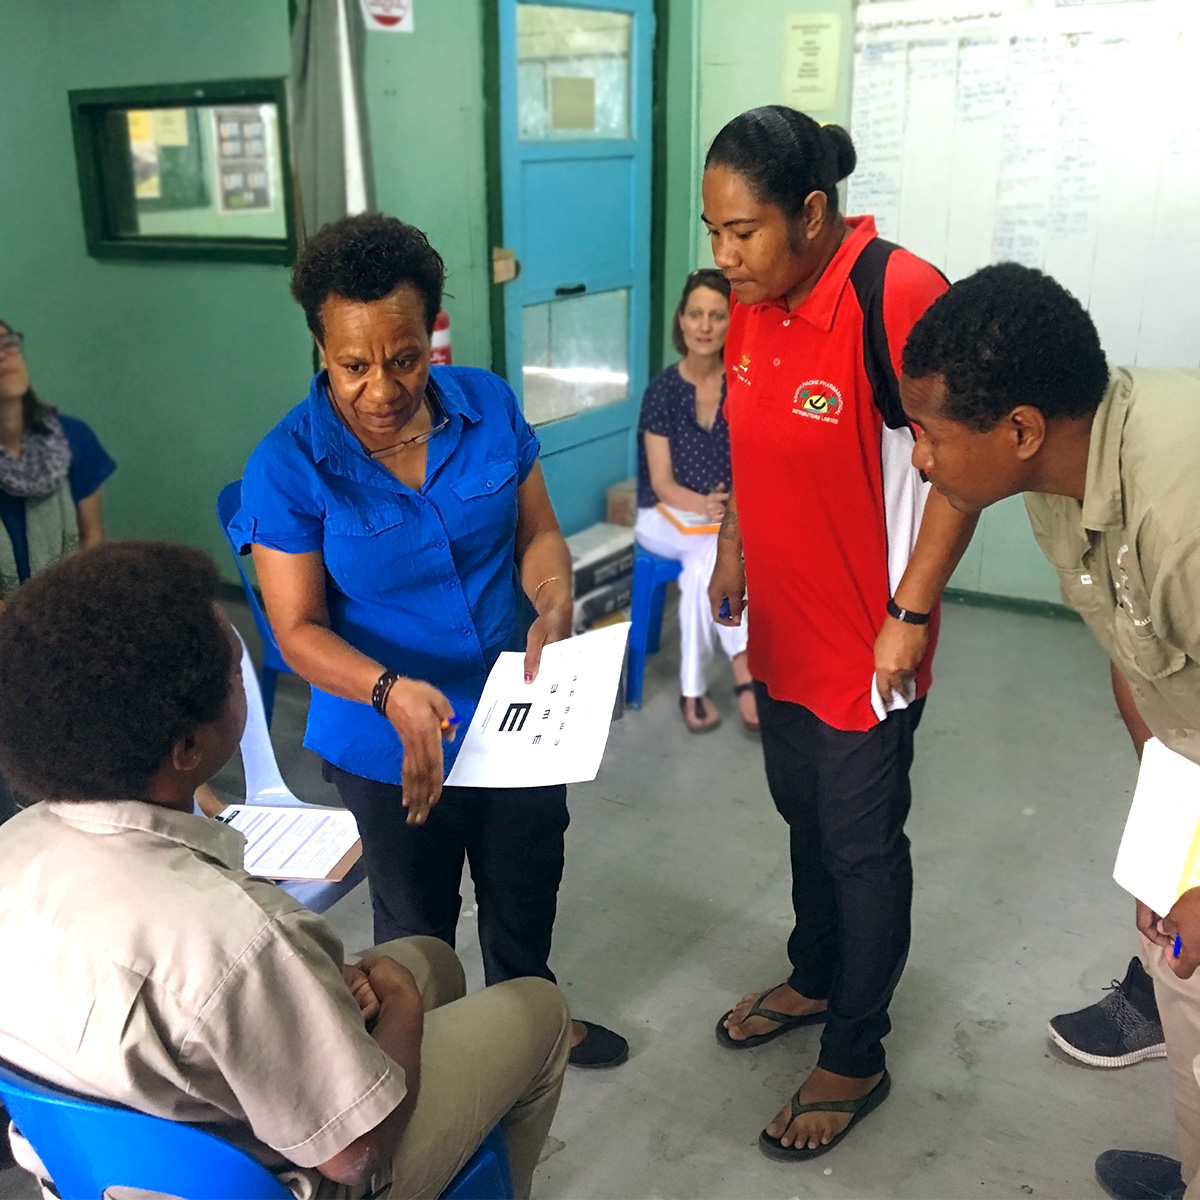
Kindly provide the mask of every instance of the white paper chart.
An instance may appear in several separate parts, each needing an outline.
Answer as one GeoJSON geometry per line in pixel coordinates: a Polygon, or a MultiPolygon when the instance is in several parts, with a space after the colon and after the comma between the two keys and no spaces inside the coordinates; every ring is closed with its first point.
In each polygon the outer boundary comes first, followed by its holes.
{"type": "Polygon", "coordinates": [[[931,261],[954,281],[991,262],[1015,261],[1049,272],[1088,306],[1112,364],[1200,367],[1200,4],[1155,0],[1066,5],[1034,0],[971,3],[954,0],[885,0],[858,9],[851,128],[861,165],[849,180],[849,212],[875,214],[880,235],[931,261]]]}
{"type": "Polygon", "coordinates": [[[608,738],[629,627],[628,621],[545,646],[536,679],[530,684],[524,683],[524,654],[513,652],[502,653],[487,680],[479,705],[446,783],[455,786],[494,787],[531,787],[593,780],[598,772],[608,738]]]}

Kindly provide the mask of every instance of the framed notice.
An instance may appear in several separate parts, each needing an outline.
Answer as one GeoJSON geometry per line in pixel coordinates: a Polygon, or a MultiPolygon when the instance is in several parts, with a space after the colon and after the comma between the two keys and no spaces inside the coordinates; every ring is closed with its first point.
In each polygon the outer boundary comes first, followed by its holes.
{"type": "Polygon", "coordinates": [[[227,215],[252,211],[269,211],[274,207],[271,183],[269,115],[264,105],[230,107],[213,107],[212,112],[217,182],[218,212],[227,215]]]}

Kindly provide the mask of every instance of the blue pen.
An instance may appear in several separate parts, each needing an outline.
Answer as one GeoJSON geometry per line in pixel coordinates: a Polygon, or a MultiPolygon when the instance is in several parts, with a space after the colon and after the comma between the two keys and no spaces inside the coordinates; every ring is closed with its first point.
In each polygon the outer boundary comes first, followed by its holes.
{"type": "Polygon", "coordinates": [[[442,719],[440,726],[442,733],[446,733],[455,728],[460,724],[461,718],[457,716],[442,719]]]}
{"type": "Polygon", "coordinates": [[[730,618],[731,614],[730,602],[728,597],[724,597],[721,603],[719,611],[719,617],[722,619],[726,619],[730,618]]]}
{"type": "Polygon", "coordinates": [[[1177,959],[1179,957],[1182,946],[1181,934],[1177,933],[1174,943],[1173,952],[1173,957],[1177,959]]]}

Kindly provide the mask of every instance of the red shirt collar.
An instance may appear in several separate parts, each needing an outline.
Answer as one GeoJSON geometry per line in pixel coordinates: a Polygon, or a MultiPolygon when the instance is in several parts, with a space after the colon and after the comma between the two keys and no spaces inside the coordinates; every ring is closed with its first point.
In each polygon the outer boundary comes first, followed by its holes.
{"type": "MultiPolygon", "coordinates": [[[[846,223],[850,231],[825,269],[810,295],[795,309],[787,315],[798,317],[827,333],[832,329],[837,307],[852,268],[865,246],[878,235],[873,216],[846,217],[846,223]]],[[[780,299],[752,307],[786,309],[786,300],[780,299]]]]}

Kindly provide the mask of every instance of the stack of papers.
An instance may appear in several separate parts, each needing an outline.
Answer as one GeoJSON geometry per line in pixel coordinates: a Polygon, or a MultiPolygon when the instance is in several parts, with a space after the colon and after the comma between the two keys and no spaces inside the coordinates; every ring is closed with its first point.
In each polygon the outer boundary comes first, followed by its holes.
{"type": "Polygon", "coordinates": [[[1114,870],[1115,881],[1161,916],[1166,915],[1182,893],[1200,884],[1200,766],[1166,747],[1157,739],[1150,739],[1144,747],[1136,789],[1114,870]]]}
{"type": "Polygon", "coordinates": [[[361,855],[361,843],[354,816],[348,810],[305,804],[296,806],[228,805],[217,818],[243,834],[246,839],[243,868],[251,875],[274,880],[303,881],[340,881],[361,855]]]}
{"type": "Polygon", "coordinates": [[[679,532],[687,534],[718,533],[720,528],[720,522],[712,523],[706,515],[677,508],[660,502],[656,507],[679,532]]]}

